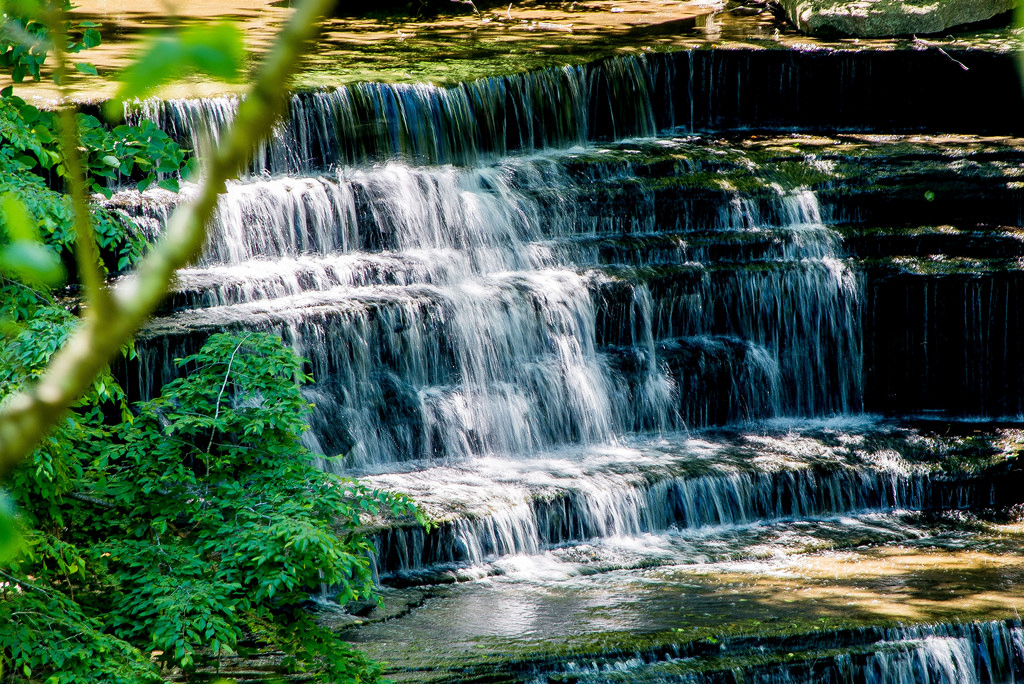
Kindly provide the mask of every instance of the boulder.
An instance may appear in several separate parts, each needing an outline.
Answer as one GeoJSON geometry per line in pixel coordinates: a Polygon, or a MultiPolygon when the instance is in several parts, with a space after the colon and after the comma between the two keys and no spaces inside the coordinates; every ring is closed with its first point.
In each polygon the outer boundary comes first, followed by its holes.
{"type": "Polygon", "coordinates": [[[780,0],[789,20],[802,32],[809,34],[842,34],[860,37],[875,37],[938,33],[953,27],[983,21],[1012,10],[1019,0],[780,0]]]}

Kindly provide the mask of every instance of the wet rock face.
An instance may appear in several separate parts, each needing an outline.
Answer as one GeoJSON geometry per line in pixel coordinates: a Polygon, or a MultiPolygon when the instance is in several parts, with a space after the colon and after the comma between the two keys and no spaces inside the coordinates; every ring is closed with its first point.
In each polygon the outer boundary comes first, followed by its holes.
{"type": "Polygon", "coordinates": [[[802,32],[814,35],[843,34],[861,37],[875,37],[938,33],[953,27],[987,20],[1011,10],[1017,5],[1017,0],[780,0],[789,20],[802,32]]]}

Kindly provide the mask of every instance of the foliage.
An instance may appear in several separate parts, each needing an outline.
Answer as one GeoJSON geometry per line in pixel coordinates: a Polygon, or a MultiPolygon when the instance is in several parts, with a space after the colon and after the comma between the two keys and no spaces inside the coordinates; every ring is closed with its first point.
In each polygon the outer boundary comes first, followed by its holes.
{"type": "MultiPolygon", "coordinates": [[[[33,677],[44,673],[55,682],[90,681],[97,675],[111,682],[138,682],[154,680],[152,666],[138,649],[106,631],[104,623],[74,599],[89,590],[88,563],[76,540],[68,537],[69,527],[80,525],[81,506],[69,505],[67,497],[80,488],[90,456],[109,431],[103,427],[103,406],[123,406],[123,395],[108,374],[98,379],[92,390],[6,483],[21,507],[23,554],[0,570],[0,638],[0,672],[9,677],[33,677]]],[[[76,318],[59,307],[40,305],[38,294],[17,305],[5,301],[2,313],[23,319],[22,325],[0,347],[0,397],[10,395],[34,378],[73,331],[76,318]]]]}
{"type": "MultiPolygon", "coordinates": [[[[385,508],[398,515],[419,515],[408,500],[324,473],[300,440],[308,407],[300,391],[302,362],[273,337],[215,335],[201,351],[180,361],[188,375],[168,385],[160,397],[130,409],[105,363],[119,346],[129,356],[128,333],[104,338],[102,346],[83,332],[102,310],[116,313],[109,321],[135,330],[166,287],[170,272],[201,247],[204,213],[186,214],[185,244],[155,257],[171,270],[155,279],[146,308],[111,307],[115,296],[102,281],[107,273],[135,266],[147,249],[129,221],[86,202],[85,191],[107,195],[121,185],[177,187],[177,178],[193,169],[187,154],[151,123],[110,128],[94,117],[41,111],[5,89],[0,95],[0,423],[15,425],[12,397],[47,380],[54,365],[80,337],[93,344],[87,366],[60,405],[72,408],[6,481],[21,514],[13,523],[9,499],[0,496],[0,590],[0,677],[3,681],[124,682],[160,681],[162,666],[188,671],[256,643],[284,650],[289,670],[314,672],[321,681],[372,681],[380,670],[313,622],[303,603],[324,583],[333,586],[342,601],[371,596],[368,541],[357,530],[364,516],[385,508]],[[59,288],[65,276],[86,289],[85,321],[74,314],[75,302],[59,288]]],[[[64,57],[100,43],[96,26],[65,21],[66,0],[7,0],[0,37],[0,65],[11,69],[13,80],[40,79],[48,49],[58,47],[57,80],[66,72],[64,57]]],[[[241,57],[238,29],[219,27],[160,40],[129,73],[122,97],[138,95],[186,68],[227,76],[237,70],[241,57]]],[[[269,130],[275,110],[273,89],[283,83],[323,3],[308,2],[261,83],[239,116],[241,133],[200,190],[198,205],[208,212],[224,179],[243,165],[248,142],[269,130]]],[[[0,440],[4,466],[10,463],[9,445],[0,440]]],[[[96,75],[94,66],[76,63],[78,72],[96,75]]]]}
{"type": "Polygon", "coordinates": [[[60,593],[42,589],[39,585],[23,581],[7,582],[0,591],[0,611],[4,619],[0,621],[0,642],[4,648],[4,655],[0,662],[3,666],[4,681],[19,680],[45,681],[49,684],[102,681],[117,684],[135,684],[161,681],[159,674],[145,655],[132,645],[105,632],[101,621],[86,615],[78,604],[60,593]]]}
{"type": "MultiPolygon", "coordinates": [[[[315,670],[324,681],[374,680],[378,670],[313,623],[303,604],[323,584],[333,587],[341,602],[373,596],[367,539],[356,532],[366,515],[385,509],[398,516],[418,515],[408,499],[325,473],[301,441],[308,405],[300,391],[302,361],[273,336],[253,333],[213,335],[200,352],[178,361],[187,375],[168,384],[159,398],[141,404],[112,428],[104,419],[102,406],[116,406],[124,399],[107,378],[44,446],[16,472],[11,484],[31,526],[27,554],[10,568],[7,600],[0,602],[0,662],[64,681],[86,681],[91,668],[104,667],[110,680],[156,677],[155,665],[139,670],[141,654],[154,654],[155,662],[187,670],[238,650],[244,637],[274,644],[289,654],[286,666],[296,671],[315,670]],[[32,640],[67,637],[73,630],[75,649],[57,659],[31,646],[32,640]]],[[[28,377],[46,360],[49,343],[38,349],[27,343],[12,360],[4,389],[28,377]]],[[[42,340],[37,330],[24,332],[25,342],[42,340]]]]}
{"type": "MultiPolygon", "coordinates": [[[[206,242],[206,225],[211,221],[226,182],[240,174],[252,158],[255,144],[272,133],[288,102],[284,89],[299,65],[304,50],[334,0],[299,0],[271,49],[260,62],[246,96],[239,103],[233,122],[226,130],[217,151],[204,159],[200,182],[191,201],[178,204],[168,220],[167,228],[154,246],[133,269],[130,287],[114,288],[107,281],[91,219],[77,125],[68,103],[58,109],[60,147],[68,175],[75,242],[74,256],[85,304],[79,313],[82,320],[71,341],[57,353],[46,371],[33,386],[0,406],[0,476],[7,473],[25,458],[88,388],[104,367],[145,323],[171,290],[176,271],[199,258],[206,242]]],[[[11,251],[23,253],[25,266],[19,276],[44,275],[54,269],[45,268],[34,274],[35,267],[45,263],[25,211],[16,200],[9,202],[15,209],[6,218],[18,228],[10,245],[0,247],[0,267],[12,267],[11,251]]],[[[62,83],[68,67],[65,25],[58,7],[63,0],[21,0],[47,19],[57,64],[54,75],[62,83]]],[[[203,69],[226,59],[223,45],[215,44],[222,31],[206,31],[207,42],[185,52],[203,69]]],[[[157,59],[164,70],[173,71],[179,67],[157,59]]],[[[142,63],[154,62],[153,53],[141,56],[142,63]]],[[[19,0],[7,0],[6,7],[19,0]]]]}
{"type": "MultiPolygon", "coordinates": [[[[165,176],[159,184],[166,189],[177,192],[178,185],[174,175],[188,175],[194,171],[194,160],[186,159],[187,153],[150,121],[143,121],[137,126],[120,125],[110,130],[95,117],[80,113],[75,115],[91,190],[110,198],[112,187],[132,183],[141,191],[147,189],[160,173],[165,176]]],[[[9,166],[42,176],[51,175],[61,180],[68,174],[59,149],[55,112],[38,109],[8,91],[0,102],[0,134],[5,141],[3,153],[9,166]]]]}
{"type": "Polygon", "coordinates": [[[188,176],[195,172],[195,158],[186,159],[186,152],[182,149],[151,121],[144,120],[137,126],[120,125],[108,131],[95,117],[79,114],[77,118],[81,141],[87,153],[85,157],[93,190],[109,198],[111,194],[110,186],[102,184],[101,179],[107,179],[108,183],[122,184],[126,182],[134,182],[138,190],[142,191],[149,187],[158,176],[162,176],[158,186],[176,193],[179,187],[176,175],[188,176]]]}
{"type": "MultiPolygon", "coordinates": [[[[0,224],[0,269],[33,286],[58,284],[62,277],[59,262],[66,269],[71,266],[76,235],[72,225],[72,202],[66,193],[71,180],[61,144],[57,112],[41,110],[14,94],[10,87],[0,91],[0,208],[5,218],[0,224]]],[[[166,189],[177,191],[179,177],[193,174],[196,160],[150,121],[110,128],[95,117],[81,113],[74,115],[87,188],[108,198],[116,187],[131,184],[141,191],[155,182],[166,189]]],[[[23,13],[5,13],[0,39],[0,65],[12,69],[12,80],[19,83],[27,76],[39,81],[51,34],[41,17],[46,13],[70,7],[66,0],[61,0],[47,9],[35,3],[14,3],[23,13]]],[[[136,264],[144,253],[145,243],[130,220],[95,206],[91,210],[96,242],[108,271],[122,272],[136,264]]],[[[72,53],[101,44],[96,24],[63,22],[63,35],[78,37],[66,40],[65,51],[72,53]]]]}
{"type": "MultiPolygon", "coordinates": [[[[72,264],[72,252],[76,237],[72,227],[70,198],[61,189],[67,171],[59,147],[54,113],[40,110],[12,94],[0,97],[0,196],[16,199],[35,226],[36,240],[22,238],[23,243],[33,244],[39,241],[66,264],[72,264]]],[[[152,122],[144,121],[137,126],[119,126],[111,130],[104,127],[95,117],[79,114],[75,117],[82,134],[82,154],[91,190],[109,197],[114,186],[130,183],[144,190],[159,175],[165,176],[159,182],[162,187],[173,190],[178,188],[177,175],[191,173],[195,161],[152,122]]],[[[138,230],[127,219],[95,206],[92,212],[98,246],[107,260],[108,271],[123,271],[137,262],[143,254],[145,245],[138,230]]],[[[6,222],[0,228],[0,245],[12,242],[6,222]]]]}

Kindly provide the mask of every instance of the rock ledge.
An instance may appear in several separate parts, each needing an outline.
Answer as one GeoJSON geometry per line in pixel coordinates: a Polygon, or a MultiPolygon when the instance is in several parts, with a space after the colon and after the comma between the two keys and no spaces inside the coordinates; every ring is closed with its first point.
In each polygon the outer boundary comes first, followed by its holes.
{"type": "Polygon", "coordinates": [[[1019,0],[780,0],[788,18],[801,32],[814,35],[825,34],[842,34],[861,37],[875,37],[938,33],[953,27],[983,21],[1013,9],[1019,0]]]}

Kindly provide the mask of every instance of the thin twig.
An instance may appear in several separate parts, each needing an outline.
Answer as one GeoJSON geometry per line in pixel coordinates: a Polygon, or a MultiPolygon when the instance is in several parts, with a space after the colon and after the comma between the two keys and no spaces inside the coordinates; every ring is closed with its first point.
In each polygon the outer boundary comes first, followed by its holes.
{"type": "Polygon", "coordinates": [[[209,455],[213,444],[213,440],[216,430],[215,424],[219,417],[221,402],[229,381],[231,371],[234,359],[239,350],[251,335],[253,333],[247,333],[234,348],[229,359],[223,382],[216,403],[215,411],[209,439],[205,454],[207,475],[209,475],[209,455]]]}
{"type": "Polygon", "coordinates": [[[961,67],[964,71],[968,71],[970,69],[965,64],[954,58],[944,49],[938,44],[933,42],[918,38],[914,35],[913,42],[916,44],[934,48],[939,52],[956,64],[961,67]]]}
{"type": "Polygon", "coordinates": [[[38,300],[42,302],[46,302],[50,301],[48,295],[37,289],[17,280],[5,277],[0,274],[0,280],[7,286],[19,287],[28,291],[35,295],[38,300]]]}

